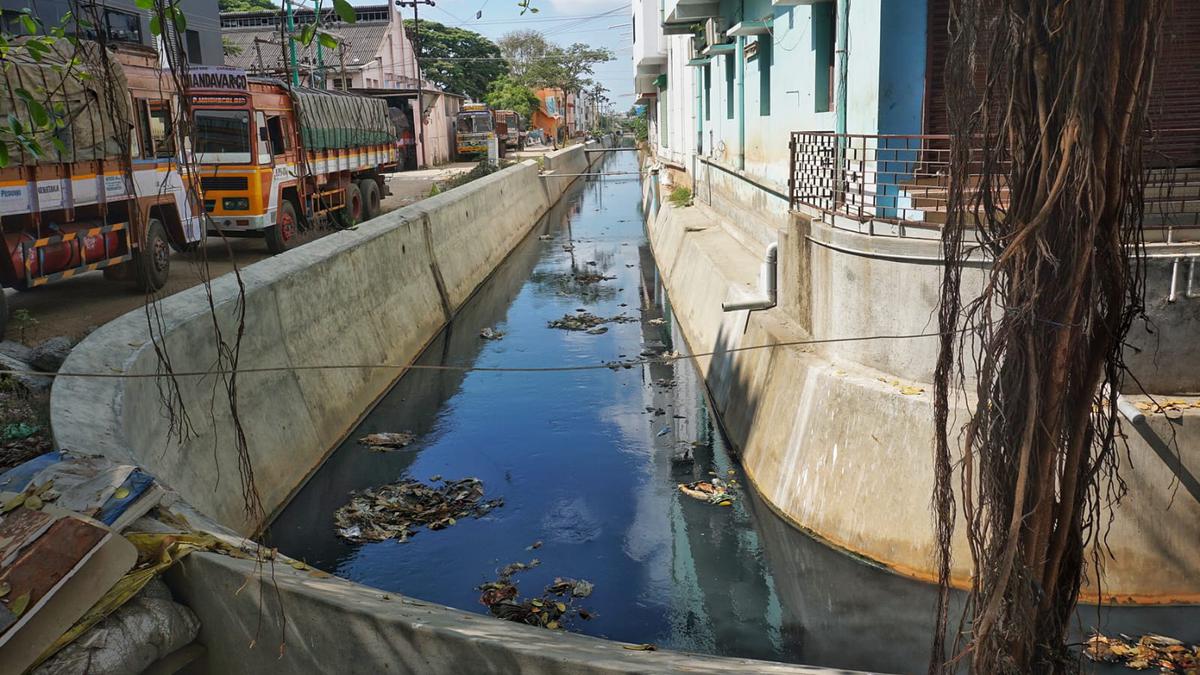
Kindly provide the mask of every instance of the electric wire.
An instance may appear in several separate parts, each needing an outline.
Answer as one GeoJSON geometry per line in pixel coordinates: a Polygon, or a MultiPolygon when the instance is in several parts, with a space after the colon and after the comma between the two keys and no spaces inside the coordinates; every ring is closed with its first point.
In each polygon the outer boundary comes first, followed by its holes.
{"type": "MultiPolygon", "coordinates": [[[[239,368],[230,370],[214,369],[199,371],[175,371],[173,377],[204,377],[237,373],[239,375],[332,370],[422,370],[459,372],[538,373],[571,372],[629,368],[640,365],[661,364],[781,347],[806,346],[855,342],[919,339],[940,336],[941,332],[921,332],[923,333],[887,334],[783,341],[690,354],[668,354],[596,364],[549,366],[464,366],[433,364],[325,364],[239,368]]],[[[151,379],[163,376],[156,373],[112,373],[66,372],[48,373],[32,370],[2,369],[0,375],[90,379],[151,379]]]]}

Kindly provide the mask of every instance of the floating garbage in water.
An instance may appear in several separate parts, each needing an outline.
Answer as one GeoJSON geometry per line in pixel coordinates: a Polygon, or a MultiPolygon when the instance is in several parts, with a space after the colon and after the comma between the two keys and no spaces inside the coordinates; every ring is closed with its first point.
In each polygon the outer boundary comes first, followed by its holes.
{"type": "Polygon", "coordinates": [[[574,597],[583,598],[590,596],[594,589],[594,584],[585,580],[577,580],[568,578],[556,577],[553,583],[546,588],[546,592],[554,595],[563,596],[568,594],[574,597]]]}
{"type": "Polygon", "coordinates": [[[587,273],[583,273],[575,274],[573,278],[578,284],[592,284],[615,279],[617,278],[614,276],[606,276],[602,274],[589,272],[587,273]]]}
{"type": "Polygon", "coordinates": [[[371,451],[378,452],[385,452],[406,447],[414,442],[417,437],[411,432],[404,431],[400,432],[386,432],[370,434],[358,440],[360,444],[368,446],[371,451]]]}
{"type": "Polygon", "coordinates": [[[597,326],[586,331],[589,334],[596,335],[605,334],[609,329],[605,326],[597,326]]]}
{"type": "Polygon", "coordinates": [[[660,326],[665,324],[665,320],[662,318],[653,318],[648,321],[649,325],[660,326]]]}
{"type": "Polygon", "coordinates": [[[735,497],[729,492],[724,482],[718,478],[714,478],[710,481],[698,481],[678,485],[679,490],[684,494],[695,499],[719,506],[731,506],[735,497]]]}
{"type": "Polygon", "coordinates": [[[1087,640],[1084,653],[1092,661],[1111,663],[1118,663],[1135,670],[1143,670],[1155,668],[1164,673],[1195,673],[1200,667],[1200,646],[1189,647],[1179,640],[1159,635],[1145,635],[1137,639],[1124,635],[1119,638],[1106,636],[1097,633],[1087,640]]]}
{"type": "Polygon", "coordinates": [[[645,411],[654,415],[655,416],[661,416],[666,414],[665,410],[661,408],[657,408],[653,406],[646,406],[645,411]]]}
{"type": "Polygon", "coordinates": [[[485,327],[480,332],[480,337],[489,340],[499,340],[503,338],[505,334],[490,327],[485,327]]]}
{"type": "Polygon", "coordinates": [[[552,239],[552,235],[548,234],[538,235],[538,239],[542,241],[548,241],[552,239]]]}
{"type": "Polygon", "coordinates": [[[515,573],[538,566],[540,561],[535,559],[527,563],[513,562],[502,569],[497,580],[476,587],[481,593],[479,600],[497,618],[555,630],[563,628],[563,624],[573,616],[589,621],[592,615],[586,609],[574,607],[573,600],[590,596],[595,587],[588,581],[556,577],[553,584],[547,587],[541,596],[522,600],[518,596],[518,587],[511,579],[515,573]]]}
{"type": "Polygon", "coordinates": [[[364,491],[353,493],[350,502],[337,510],[334,517],[338,536],[356,543],[394,539],[404,542],[415,533],[417,526],[425,526],[431,530],[439,530],[456,524],[457,520],[471,516],[479,518],[503,504],[503,499],[483,500],[484,491],[482,482],[473,477],[454,481],[444,481],[438,488],[415,480],[407,480],[364,491]]]}
{"type": "Polygon", "coordinates": [[[547,327],[578,331],[585,331],[605,323],[605,319],[585,311],[573,315],[567,314],[561,318],[549,322],[547,327]]]}

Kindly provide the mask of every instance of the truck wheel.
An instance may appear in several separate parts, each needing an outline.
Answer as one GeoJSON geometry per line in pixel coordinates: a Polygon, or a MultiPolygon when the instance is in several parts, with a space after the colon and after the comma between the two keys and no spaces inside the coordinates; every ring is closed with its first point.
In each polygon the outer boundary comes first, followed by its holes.
{"type": "Polygon", "coordinates": [[[357,184],[351,182],[345,190],[345,205],[338,213],[338,219],[342,227],[352,227],[363,221],[363,200],[362,193],[357,184]]]}
{"type": "Polygon", "coordinates": [[[144,292],[151,292],[159,290],[166,284],[169,274],[171,247],[164,227],[159,219],[151,218],[148,223],[145,236],[140,249],[133,254],[134,276],[138,288],[144,292]]]}
{"type": "Polygon", "coordinates": [[[379,216],[381,209],[381,203],[380,190],[377,182],[372,177],[359,181],[358,186],[362,197],[363,207],[363,216],[364,220],[369,220],[379,216]]]}
{"type": "Polygon", "coordinates": [[[280,205],[277,217],[277,224],[266,228],[264,233],[268,250],[273,254],[280,254],[288,249],[297,233],[297,218],[294,204],[289,200],[284,200],[280,205]]]}

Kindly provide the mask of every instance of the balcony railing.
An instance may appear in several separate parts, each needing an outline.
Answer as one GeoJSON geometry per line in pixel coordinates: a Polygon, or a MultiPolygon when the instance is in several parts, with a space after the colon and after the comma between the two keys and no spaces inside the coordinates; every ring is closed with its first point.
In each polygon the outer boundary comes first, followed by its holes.
{"type": "MultiPolygon", "coordinates": [[[[946,222],[949,187],[950,138],[943,135],[866,135],[811,131],[802,131],[791,135],[790,201],[793,209],[806,209],[863,223],[871,221],[901,225],[924,224],[936,227],[946,222]]],[[[1147,228],[1163,231],[1152,239],[1168,241],[1180,234],[1193,241],[1200,232],[1200,167],[1185,165],[1200,155],[1200,129],[1163,130],[1146,138],[1143,162],[1146,168],[1145,221],[1147,228]]],[[[984,160],[981,152],[968,158],[968,172],[979,173],[984,160]]],[[[1007,190],[1002,181],[992,193],[1002,210],[1007,190]]],[[[995,167],[992,176],[1004,176],[1006,167],[995,167]]]]}

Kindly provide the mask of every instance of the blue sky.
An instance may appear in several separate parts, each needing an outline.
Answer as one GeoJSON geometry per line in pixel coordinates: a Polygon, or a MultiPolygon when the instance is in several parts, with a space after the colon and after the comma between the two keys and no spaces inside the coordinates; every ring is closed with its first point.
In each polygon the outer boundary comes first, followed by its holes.
{"type": "MultiPolygon", "coordinates": [[[[532,5],[539,9],[538,13],[527,13],[522,16],[516,0],[436,0],[436,7],[421,6],[421,17],[475,31],[495,40],[511,30],[532,29],[542,31],[549,40],[565,46],[579,41],[595,47],[606,47],[614,52],[617,59],[596,67],[596,79],[610,90],[609,96],[618,111],[628,109],[632,104],[633,81],[631,59],[630,0],[532,0],[532,5]],[[475,16],[480,10],[483,16],[477,20],[475,16]]],[[[372,0],[355,0],[353,4],[373,4],[372,0]]],[[[412,9],[404,9],[407,17],[412,9]]]]}

